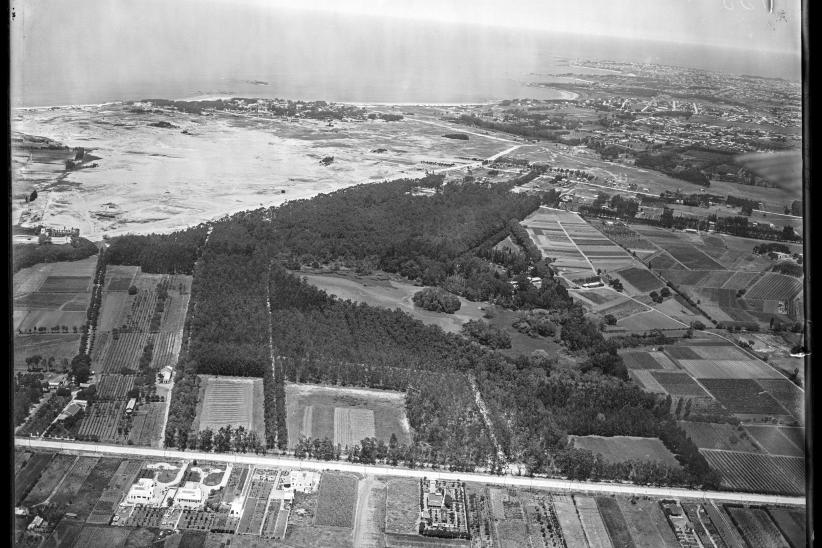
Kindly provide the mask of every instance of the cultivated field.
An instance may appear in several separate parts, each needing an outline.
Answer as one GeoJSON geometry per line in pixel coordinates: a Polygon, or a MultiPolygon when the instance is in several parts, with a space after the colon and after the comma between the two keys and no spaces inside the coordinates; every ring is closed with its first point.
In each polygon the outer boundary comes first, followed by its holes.
{"type": "Polygon", "coordinates": [[[209,428],[216,432],[219,428],[230,425],[234,428],[242,426],[247,430],[255,430],[260,439],[264,439],[265,431],[263,408],[263,392],[262,379],[258,378],[234,377],[219,377],[211,375],[200,375],[200,396],[198,400],[198,409],[196,421],[198,431],[209,428]]]}
{"type": "Polygon", "coordinates": [[[321,439],[327,437],[334,442],[347,440],[357,443],[362,439],[361,434],[369,434],[388,443],[393,432],[400,444],[410,444],[411,437],[404,411],[404,395],[398,392],[332,387],[304,384],[286,383],[287,424],[289,444],[293,447],[299,440],[300,435],[321,439]]]}
{"type": "Polygon", "coordinates": [[[660,289],[664,284],[646,269],[637,267],[632,267],[612,273],[617,275],[626,283],[635,289],[638,293],[648,293],[651,291],[660,289]]]}
{"type": "Polygon", "coordinates": [[[585,496],[575,495],[573,497],[576,507],[577,513],[584,530],[586,538],[590,546],[597,546],[605,548],[610,548],[614,546],[610,539],[609,535],[594,498],[585,496]]]}
{"type": "Polygon", "coordinates": [[[25,465],[16,475],[14,483],[14,491],[15,505],[17,505],[23,500],[34,485],[39,479],[41,475],[55,455],[54,453],[36,453],[28,459],[25,465]]]}
{"type": "Polygon", "coordinates": [[[755,380],[738,378],[728,379],[715,379],[701,379],[701,384],[730,412],[735,414],[754,415],[790,416],[788,412],[769,394],[763,391],[761,386],[755,380]]]}
{"type": "Polygon", "coordinates": [[[43,471],[38,480],[31,489],[26,497],[23,501],[23,505],[27,507],[35,506],[43,503],[47,501],[52,493],[69,471],[77,459],[75,455],[57,454],[43,471]]]}
{"type": "Polygon", "coordinates": [[[47,360],[53,356],[56,362],[61,368],[63,359],[69,361],[78,353],[81,334],[46,334],[42,335],[15,335],[14,340],[14,371],[26,371],[25,358],[39,354],[47,360]]]}
{"type": "Polygon", "coordinates": [[[614,546],[619,547],[633,547],[634,543],[631,536],[625,519],[619,505],[615,499],[610,497],[600,496],[595,499],[601,515],[608,531],[610,539],[614,546]]]}
{"type": "Polygon", "coordinates": [[[678,371],[649,371],[650,375],[663,387],[664,391],[673,396],[709,397],[709,395],[691,376],[686,373],[678,371]]]}
{"type": "Polygon", "coordinates": [[[156,445],[162,434],[161,430],[163,423],[165,408],[165,403],[162,402],[142,403],[140,409],[134,412],[132,416],[132,423],[129,432],[129,439],[136,445],[156,445]]]}
{"type": "Polygon", "coordinates": [[[678,421],[679,425],[699,449],[714,449],[749,452],[760,452],[759,448],[753,444],[751,439],[744,429],[727,424],[682,421],[678,421]]]}
{"type": "Polygon", "coordinates": [[[329,472],[324,472],[319,485],[317,509],[315,519],[315,524],[321,526],[346,527],[353,527],[355,510],[357,502],[357,489],[358,479],[353,475],[329,472]]]}
{"type": "Polygon", "coordinates": [[[792,548],[800,548],[807,545],[806,534],[806,520],[805,513],[802,511],[770,507],[767,510],[779,530],[788,541],[792,548]]]}
{"type": "Polygon", "coordinates": [[[778,300],[789,300],[795,297],[802,289],[802,280],[791,276],[773,273],[769,273],[764,276],[754,285],[748,290],[745,296],[749,299],[778,300]]]}
{"type": "Polygon", "coordinates": [[[804,446],[798,446],[786,436],[782,433],[782,429],[775,426],[762,426],[746,425],[745,429],[756,442],[766,451],[772,455],[778,455],[805,458],[804,446]]]}
{"type": "Polygon", "coordinates": [[[662,369],[675,371],[678,367],[662,352],[655,351],[647,352],[625,352],[621,354],[625,364],[630,369],[638,369],[651,370],[662,369]]]}
{"type": "Polygon", "coordinates": [[[631,331],[643,332],[655,329],[685,329],[687,326],[680,322],[672,319],[666,315],[656,310],[643,311],[618,320],[617,326],[626,330],[631,331]]]}
{"type": "Polygon", "coordinates": [[[601,454],[608,462],[620,462],[634,459],[646,461],[656,461],[679,467],[679,463],[671,452],[656,438],[646,438],[630,436],[616,436],[608,437],[592,436],[571,436],[575,448],[589,450],[596,454],[601,454]]]}
{"type": "Polygon", "coordinates": [[[776,548],[790,548],[790,546],[765,510],[757,508],[745,508],[737,506],[726,505],[727,511],[750,546],[766,546],[776,548]]]}
{"type": "Polygon", "coordinates": [[[705,457],[711,467],[721,475],[723,487],[734,490],[791,495],[803,495],[805,491],[804,466],[805,462],[804,458],[773,456],[762,454],[743,452],[702,449],[701,452],[705,457]]]}
{"type": "Polygon", "coordinates": [[[125,413],[126,401],[121,400],[117,401],[100,401],[88,406],[77,433],[80,436],[97,440],[101,442],[117,443],[125,442],[127,438],[122,430],[125,420],[125,413]]]}
{"type": "Polygon", "coordinates": [[[798,420],[802,423],[804,423],[805,408],[806,404],[805,392],[797,387],[793,382],[783,378],[778,379],[757,379],[757,383],[764,389],[783,407],[787,410],[798,420]]]}
{"type": "Polygon", "coordinates": [[[75,546],[86,548],[109,548],[117,546],[125,546],[127,539],[133,530],[122,527],[86,526],[85,525],[75,541],[75,546]]]}
{"type": "Polygon", "coordinates": [[[99,498],[108,485],[123,460],[116,458],[107,458],[105,457],[100,459],[88,475],[75,496],[68,499],[68,506],[65,511],[76,514],[78,519],[84,521],[86,520],[99,498]]]}
{"type": "Polygon", "coordinates": [[[709,359],[690,360],[684,359],[678,360],[678,364],[696,378],[701,379],[765,379],[769,378],[778,379],[784,377],[772,368],[759,361],[747,357],[739,360],[709,359]]]}
{"type": "Polygon", "coordinates": [[[385,533],[414,534],[418,532],[418,524],[420,512],[420,482],[415,479],[392,479],[387,482],[387,491],[385,516],[385,533]]]}

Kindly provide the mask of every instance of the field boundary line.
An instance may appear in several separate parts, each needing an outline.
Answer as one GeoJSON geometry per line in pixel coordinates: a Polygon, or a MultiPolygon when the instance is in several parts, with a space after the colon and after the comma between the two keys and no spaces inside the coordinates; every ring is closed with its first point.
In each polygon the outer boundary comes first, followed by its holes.
{"type": "Polygon", "coordinates": [[[596,269],[593,264],[588,257],[579,247],[573,240],[568,233],[564,226],[563,226],[561,221],[556,220],[557,225],[561,228],[566,236],[566,238],[570,241],[577,251],[579,253],[583,256],[590,266],[593,272],[596,276],[596,269]]]}

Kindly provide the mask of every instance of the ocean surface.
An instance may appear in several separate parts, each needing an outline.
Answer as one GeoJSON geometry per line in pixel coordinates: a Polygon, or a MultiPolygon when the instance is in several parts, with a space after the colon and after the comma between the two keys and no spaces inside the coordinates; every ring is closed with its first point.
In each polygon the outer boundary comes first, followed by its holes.
{"type": "Polygon", "coordinates": [[[526,83],[539,80],[539,76],[585,70],[568,66],[568,61],[592,59],[654,63],[793,80],[800,80],[800,60],[798,55],[720,48],[691,44],[679,44],[515,30],[405,22],[386,25],[367,21],[355,34],[338,20],[312,22],[313,34],[272,32],[267,42],[252,50],[219,45],[204,38],[200,48],[186,56],[168,56],[150,64],[121,52],[116,70],[102,70],[103,59],[74,59],[70,70],[50,70],[34,46],[31,54],[12,56],[11,107],[70,105],[153,98],[186,98],[200,96],[238,96],[371,103],[475,103],[514,98],[561,98],[556,90],[527,87],[526,83]]]}

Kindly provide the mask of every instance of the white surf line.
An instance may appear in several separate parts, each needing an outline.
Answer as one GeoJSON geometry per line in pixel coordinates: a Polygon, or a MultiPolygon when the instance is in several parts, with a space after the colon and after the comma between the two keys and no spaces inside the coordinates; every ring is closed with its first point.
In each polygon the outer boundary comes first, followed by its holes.
{"type": "Polygon", "coordinates": [[[618,482],[589,482],[542,477],[514,476],[435,470],[429,468],[417,469],[398,467],[357,464],[344,461],[317,461],[270,455],[259,455],[236,453],[208,453],[193,451],[168,450],[145,447],[65,441],[41,440],[17,437],[14,446],[31,450],[41,449],[98,454],[122,455],[130,459],[149,458],[160,458],[170,461],[189,461],[243,464],[301,470],[325,471],[332,470],[369,475],[437,479],[524,488],[550,490],[568,493],[609,493],[705,501],[715,500],[758,504],[806,506],[806,497],[754,493],[710,491],[678,487],[657,487],[618,482]]]}

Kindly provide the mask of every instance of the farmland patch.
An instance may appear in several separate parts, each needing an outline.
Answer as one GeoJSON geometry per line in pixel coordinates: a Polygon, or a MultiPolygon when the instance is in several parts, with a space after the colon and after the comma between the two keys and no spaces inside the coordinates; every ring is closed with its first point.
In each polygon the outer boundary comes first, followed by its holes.
{"type": "Polygon", "coordinates": [[[745,508],[737,506],[726,505],[726,509],[738,527],[744,537],[750,546],[757,546],[777,548],[790,548],[789,545],[764,509],[750,508],[745,508]]]}
{"type": "Polygon", "coordinates": [[[641,292],[648,292],[662,287],[663,283],[646,269],[633,267],[614,273],[621,277],[629,284],[641,292]]]}
{"type": "Polygon", "coordinates": [[[92,471],[100,461],[100,457],[95,457],[81,456],[75,463],[63,481],[59,488],[54,494],[50,502],[59,508],[63,505],[68,505],[73,499],[84,485],[92,471]]]}
{"type": "Polygon", "coordinates": [[[633,542],[637,548],[679,548],[680,546],[664,514],[657,501],[637,498],[616,497],[616,501],[623,515],[633,542]]]}
{"type": "Polygon", "coordinates": [[[589,450],[596,454],[601,454],[608,462],[622,462],[633,459],[645,461],[653,461],[662,462],[678,468],[679,464],[673,455],[658,438],[648,438],[629,436],[613,436],[609,437],[589,435],[590,436],[569,436],[573,441],[575,448],[589,450]]]}
{"type": "Polygon", "coordinates": [[[322,474],[319,488],[317,510],[314,524],[322,526],[344,527],[348,528],[353,527],[354,515],[357,499],[357,487],[358,481],[355,476],[347,474],[328,472],[322,474]]]}
{"type": "Polygon", "coordinates": [[[749,289],[746,294],[746,298],[753,299],[776,300],[791,300],[802,290],[802,280],[789,276],[773,273],[768,273],[749,289]]]}
{"type": "Polygon", "coordinates": [[[35,506],[44,502],[48,499],[60,482],[66,475],[74,463],[77,459],[75,455],[57,454],[43,471],[38,481],[32,488],[22,503],[28,507],[35,506]]]}
{"type": "Polygon", "coordinates": [[[712,469],[716,470],[722,477],[722,486],[729,489],[750,492],[770,493],[802,496],[805,491],[804,466],[805,458],[774,456],[756,453],[703,449],[699,450],[705,457],[712,469]]]}
{"type": "Polygon", "coordinates": [[[604,496],[600,496],[595,499],[601,515],[608,531],[610,539],[615,546],[620,547],[631,548],[635,546],[630,534],[628,527],[622,512],[617,502],[614,498],[604,496]]]}
{"type": "Polygon", "coordinates": [[[789,510],[785,508],[773,507],[768,507],[767,510],[777,527],[782,534],[789,542],[792,548],[799,548],[807,546],[805,516],[804,512],[795,510],[789,510]]]}
{"type": "Polygon", "coordinates": [[[724,270],[723,266],[708,255],[692,245],[666,245],[665,247],[668,253],[681,263],[691,270],[724,270]]]}
{"type": "Polygon", "coordinates": [[[667,394],[665,389],[651,374],[652,371],[640,369],[629,370],[629,376],[646,391],[654,393],[667,394]]]}
{"type": "Polygon", "coordinates": [[[655,329],[683,329],[687,327],[681,323],[656,310],[650,310],[645,312],[641,312],[618,320],[617,326],[632,331],[649,331],[655,329]]]}
{"type": "Polygon", "coordinates": [[[120,527],[94,526],[84,526],[76,541],[75,546],[86,548],[110,548],[124,545],[132,529],[120,527]]]}
{"type": "Polygon", "coordinates": [[[195,424],[199,424],[198,430],[209,428],[216,432],[220,428],[230,425],[235,428],[241,426],[248,430],[255,430],[260,439],[264,439],[265,433],[262,394],[262,379],[256,378],[234,377],[216,377],[212,375],[200,375],[202,399],[198,403],[198,409],[195,424]]]}
{"type": "Polygon", "coordinates": [[[748,358],[739,360],[698,359],[694,360],[682,359],[678,360],[678,364],[698,379],[741,379],[764,378],[777,378],[782,376],[777,372],[760,361],[748,358]]]}
{"type": "Polygon", "coordinates": [[[665,390],[667,392],[673,396],[681,396],[710,397],[695,380],[691,376],[684,372],[672,371],[651,371],[650,373],[665,390]]]}
{"type": "Polygon", "coordinates": [[[375,437],[375,429],[374,412],[368,409],[364,409],[344,407],[334,407],[334,445],[338,445],[352,447],[363,439],[375,437]]]}
{"type": "Polygon", "coordinates": [[[420,494],[420,484],[418,480],[412,479],[392,479],[387,482],[387,487],[385,533],[418,534],[418,529],[420,494]]]}
{"type": "Polygon", "coordinates": [[[114,458],[101,458],[89,474],[85,481],[82,484],[77,494],[70,502],[66,511],[77,515],[78,519],[84,521],[89,516],[90,512],[122,462],[122,459],[114,458]]]}
{"type": "Polygon", "coordinates": [[[39,479],[42,473],[55,455],[54,453],[35,453],[27,462],[25,467],[15,476],[14,487],[15,505],[18,505],[23,500],[34,485],[39,479]]]}
{"type": "Polygon", "coordinates": [[[611,548],[613,546],[604,523],[597,507],[596,501],[591,497],[575,495],[574,499],[577,511],[585,533],[586,538],[590,546],[596,546],[604,548],[611,548]]]}
{"type": "Polygon", "coordinates": [[[745,429],[757,443],[769,453],[773,455],[778,455],[794,457],[805,457],[804,447],[798,447],[782,433],[778,427],[774,426],[762,426],[746,425],[745,429]]]}
{"type": "Polygon", "coordinates": [[[91,278],[87,276],[58,276],[52,275],[47,277],[43,283],[37,290],[42,293],[73,293],[88,292],[90,289],[91,278]]]}
{"type": "Polygon", "coordinates": [[[763,393],[762,389],[753,379],[705,379],[701,380],[702,385],[724,406],[732,413],[739,414],[782,415],[790,414],[769,394],[763,393]]]}
{"type": "Polygon", "coordinates": [[[752,442],[750,438],[744,430],[729,424],[721,423],[708,423],[700,422],[678,421],[679,425],[699,449],[716,449],[749,452],[761,452],[752,442]]]}
{"type": "Polygon", "coordinates": [[[768,379],[763,378],[757,379],[757,383],[763,388],[777,401],[797,419],[801,422],[804,422],[805,404],[805,393],[792,382],[784,378],[768,379]]]}

